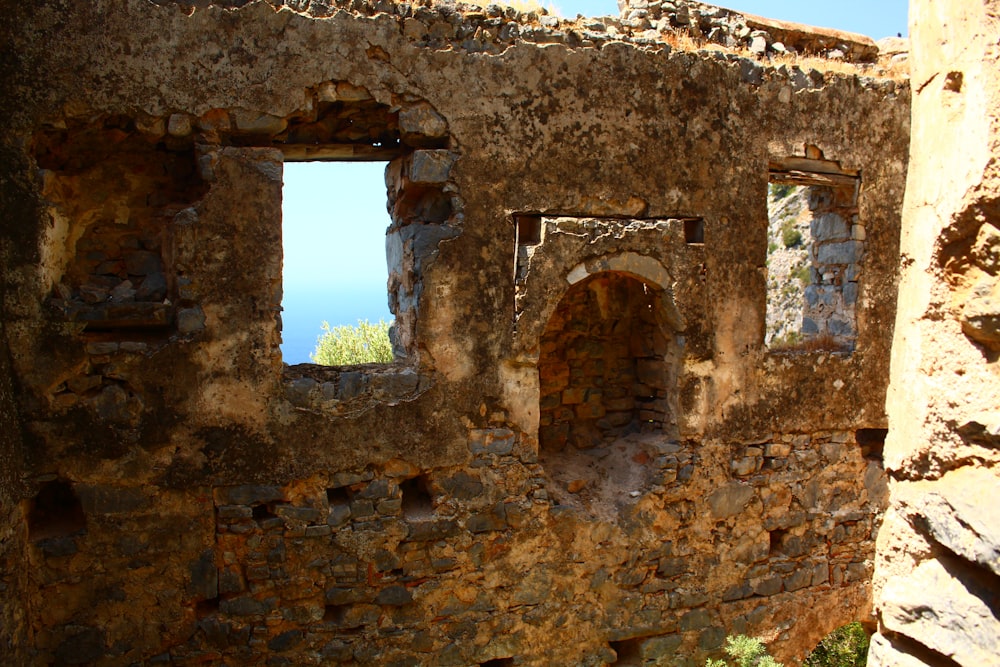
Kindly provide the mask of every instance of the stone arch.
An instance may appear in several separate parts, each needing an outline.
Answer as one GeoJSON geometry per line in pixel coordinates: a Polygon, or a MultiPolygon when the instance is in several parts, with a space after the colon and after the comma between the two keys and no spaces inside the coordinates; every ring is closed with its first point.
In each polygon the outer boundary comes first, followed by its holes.
{"type": "Polygon", "coordinates": [[[647,269],[663,266],[654,260],[635,255],[622,262],[622,256],[578,265],[569,273],[570,286],[552,312],[540,337],[538,366],[539,386],[539,447],[542,455],[560,452],[570,446],[574,450],[586,450],[628,433],[649,430],[672,430],[676,421],[670,388],[676,375],[671,362],[677,358],[673,333],[678,321],[672,300],[665,292],[666,271],[652,272],[647,269]],[[656,276],[656,282],[641,278],[638,271],[625,271],[620,268],[637,268],[636,257],[651,261],[639,267],[656,276]]]}

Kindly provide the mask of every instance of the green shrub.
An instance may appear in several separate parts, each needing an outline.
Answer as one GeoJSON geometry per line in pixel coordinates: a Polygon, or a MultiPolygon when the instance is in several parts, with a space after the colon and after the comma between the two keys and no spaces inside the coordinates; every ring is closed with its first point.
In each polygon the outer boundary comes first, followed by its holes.
{"type": "Polygon", "coordinates": [[[810,285],[812,281],[811,271],[809,265],[801,265],[794,268],[791,272],[791,277],[798,280],[803,287],[806,287],[810,285]]]}
{"type": "MultiPolygon", "coordinates": [[[[763,639],[741,635],[727,637],[726,644],[724,648],[725,653],[735,660],[734,667],[783,667],[783,664],[776,661],[768,654],[763,639]]],[[[727,662],[720,660],[713,660],[709,659],[706,663],[706,667],[730,667],[727,662]]]]}
{"type": "Polygon", "coordinates": [[[781,230],[782,236],[782,241],[785,248],[792,248],[800,246],[803,241],[802,233],[792,225],[783,225],[781,230]]]}
{"type": "Polygon", "coordinates": [[[861,623],[855,622],[837,629],[825,637],[807,657],[804,663],[804,667],[865,667],[870,638],[861,623]]]}
{"type": "Polygon", "coordinates": [[[795,187],[794,185],[788,184],[773,184],[769,184],[769,189],[772,199],[779,200],[784,198],[791,194],[795,187]]]}
{"type": "Polygon", "coordinates": [[[771,349],[783,349],[796,347],[803,342],[803,337],[801,333],[796,331],[787,331],[784,335],[773,338],[770,344],[771,349]]]}
{"type": "Polygon", "coordinates": [[[359,320],[357,326],[344,325],[332,327],[326,322],[322,323],[323,334],[318,338],[316,349],[310,356],[314,363],[325,365],[343,365],[367,363],[389,363],[393,361],[392,348],[388,333],[390,324],[382,320],[377,323],[371,323],[367,320],[359,320]]]}

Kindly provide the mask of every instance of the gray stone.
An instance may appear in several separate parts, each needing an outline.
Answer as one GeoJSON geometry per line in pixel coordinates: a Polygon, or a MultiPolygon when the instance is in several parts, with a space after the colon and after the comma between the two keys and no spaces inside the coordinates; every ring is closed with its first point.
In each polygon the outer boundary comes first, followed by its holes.
{"type": "Polygon", "coordinates": [[[833,212],[821,214],[813,218],[811,222],[811,231],[814,241],[818,242],[840,240],[847,240],[850,236],[850,230],[848,225],[844,218],[833,212]]]}
{"type": "Polygon", "coordinates": [[[711,614],[706,609],[695,609],[683,615],[680,620],[680,629],[683,631],[697,630],[707,627],[711,624],[712,620],[711,614]]]}
{"type": "Polygon", "coordinates": [[[304,632],[296,629],[283,632],[277,635],[269,641],[267,645],[269,650],[275,652],[283,652],[295,647],[304,639],[304,632]]]}
{"type": "Polygon", "coordinates": [[[338,527],[343,525],[350,519],[351,515],[350,506],[346,503],[337,503],[331,505],[327,519],[327,524],[332,527],[338,527]]]}
{"type": "Polygon", "coordinates": [[[216,505],[250,505],[263,504],[278,501],[283,499],[282,487],[266,485],[238,485],[240,486],[216,487],[213,491],[213,495],[216,505]]]}
{"type": "Polygon", "coordinates": [[[997,477],[987,469],[967,468],[953,472],[934,482],[900,485],[899,505],[910,521],[923,527],[933,539],[957,555],[976,563],[1000,576],[1000,515],[993,500],[998,488],[997,477]]]}
{"type": "Polygon", "coordinates": [[[754,495],[753,487],[737,483],[731,483],[709,494],[708,501],[712,515],[717,518],[725,518],[741,512],[754,495]]]}
{"type": "Polygon", "coordinates": [[[298,378],[286,384],[286,398],[294,405],[301,407],[305,407],[310,404],[312,391],[318,386],[318,382],[311,378],[298,378]]]}
{"type": "Polygon", "coordinates": [[[407,106],[400,110],[398,118],[399,128],[403,141],[412,146],[420,146],[446,138],[448,130],[446,120],[428,104],[423,102],[418,104],[407,106]]]}
{"type": "Polygon", "coordinates": [[[784,579],[784,587],[786,591],[790,592],[804,588],[811,585],[813,577],[813,570],[805,567],[801,567],[790,575],[784,579]]]}
{"type": "Polygon", "coordinates": [[[178,331],[183,334],[193,333],[205,329],[205,316],[200,307],[190,308],[180,309],[177,313],[176,319],[178,331]]]}
{"type": "Polygon", "coordinates": [[[238,616],[251,616],[262,615],[267,612],[267,608],[264,603],[248,596],[242,596],[234,598],[221,600],[219,606],[220,612],[227,615],[238,616]]]}
{"type": "Polygon", "coordinates": [[[133,276],[147,276],[155,274],[162,274],[163,270],[163,266],[162,261],[158,253],[143,250],[129,251],[124,256],[124,262],[127,273],[133,276]]]}
{"type": "Polygon", "coordinates": [[[401,606],[407,604],[412,601],[413,597],[409,590],[405,586],[399,585],[392,585],[385,588],[379,592],[375,599],[376,604],[388,606],[401,606]]]}
{"type": "Polygon", "coordinates": [[[867,667],[927,667],[927,663],[911,654],[900,647],[895,645],[887,638],[880,633],[876,633],[871,637],[867,662],[867,667]]]}
{"type": "Polygon", "coordinates": [[[857,282],[848,282],[843,287],[843,299],[846,306],[855,305],[857,301],[859,289],[857,282]]]}
{"type": "Polygon", "coordinates": [[[705,651],[709,651],[720,648],[726,640],[726,629],[722,627],[711,627],[702,631],[699,637],[699,648],[705,651]]]}
{"type": "Polygon", "coordinates": [[[397,373],[382,374],[374,377],[371,382],[373,393],[377,399],[389,399],[397,397],[406,397],[416,391],[419,385],[419,375],[411,369],[406,369],[397,373]]]}
{"type": "MultiPolygon", "coordinates": [[[[890,577],[884,585],[881,602],[881,618],[884,629],[913,638],[928,648],[950,658],[962,667],[978,667],[996,663],[996,658],[1000,653],[1000,623],[995,612],[984,600],[993,600],[995,609],[997,592],[973,584],[971,589],[946,569],[942,559],[924,561],[905,577],[890,577]]],[[[953,567],[962,568],[962,564],[954,563],[953,567]]]]}
{"type": "Polygon", "coordinates": [[[348,400],[358,397],[364,393],[368,384],[368,376],[360,372],[352,372],[342,372],[339,377],[337,397],[341,400],[348,400]]]}
{"type": "Polygon", "coordinates": [[[277,505],[274,509],[274,513],[278,516],[293,521],[309,523],[319,521],[323,513],[320,509],[308,507],[298,507],[290,505],[277,505]]]}
{"type": "Polygon", "coordinates": [[[458,472],[452,476],[443,478],[439,481],[440,485],[447,494],[458,500],[471,500],[481,496],[484,489],[483,483],[477,478],[465,472],[458,472]]]}
{"type": "Polygon", "coordinates": [[[677,650],[684,641],[680,635],[674,634],[649,639],[642,642],[640,649],[640,655],[645,660],[655,661],[672,657],[676,654],[677,650]]]}
{"type": "Polygon", "coordinates": [[[133,284],[130,280],[125,280],[112,289],[110,292],[109,298],[112,303],[128,303],[134,301],[136,293],[133,284]]]}
{"type": "Polygon", "coordinates": [[[442,184],[448,181],[451,168],[455,160],[455,155],[448,150],[417,150],[412,154],[409,175],[410,180],[415,183],[426,184],[442,184]]]}
{"type": "Polygon", "coordinates": [[[767,42],[765,37],[761,34],[757,34],[751,38],[751,40],[748,49],[752,54],[760,56],[766,53],[767,49],[767,42]]]}
{"type": "Polygon", "coordinates": [[[854,332],[854,328],[852,323],[840,318],[832,317],[827,322],[827,326],[829,333],[835,336],[851,336],[854,332]]]}
{"type": "Polygon", "coordinates": [[[167,288],[166,277],[161,273],[153,273],[146,276],[138,286],[135,296],[137,300],[144,301],[162,301],[166,296],[167,288]]]}
{"type": "Polygon", "coordinates": [[[754,594],[762,596],[769,596],[778,594],[782,591],[783,583],[781,577],[777,576],[771,576],[760,581],[753,585],[754,594]]]}
{"type": "Polygon", "coordinates": [[[858,255],[857,249],[858,245],[857,241],[850,240],[841,242],[828,243],[817,246],[817,263],[822,265],[837,264],[851,264],[857,261],[858,255]]]}

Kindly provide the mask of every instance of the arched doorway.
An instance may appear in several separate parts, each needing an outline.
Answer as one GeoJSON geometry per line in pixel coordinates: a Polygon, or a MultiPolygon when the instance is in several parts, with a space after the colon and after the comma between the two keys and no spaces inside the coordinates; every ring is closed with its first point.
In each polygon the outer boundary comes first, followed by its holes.
{"type": "Polygon", "coordinates": [[[674,361],[678,358],[673,327],[668,322],[664,290],[626,272],[601,271],[576,282],[567,291],[552,314],[541,337],[538,367],[540,396],[539,456],[554,484],[552,488],[559,503],[581,502],[593,512],[612,517],[621,507],[622,491],[639,491],[647,485],[648,467],[641,464],[654,458],[658,442],[671,439],[676,430],[671,388],[675,381],[674,361]]]}

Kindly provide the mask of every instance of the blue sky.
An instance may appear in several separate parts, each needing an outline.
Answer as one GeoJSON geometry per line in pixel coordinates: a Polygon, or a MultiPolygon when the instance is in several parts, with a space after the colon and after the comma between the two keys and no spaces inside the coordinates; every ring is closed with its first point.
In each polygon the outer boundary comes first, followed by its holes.
{"type": "MultiPolygon", "coordinates": [[[[385,209],[384,163],[355,163],[285,163],[283,204],[284,287],[282,352],[286,363],[308,362],[324,319],[332,325],[355,324],[360,319],[391,319],[386,296],[387,271],[383,238],[390,219],[385,209]]],[[[733,0],[723,5],[733,10],[866,34],[876,39],[898,33],[907,34],[907,0],[838,0],[819,3],[806,0],[733,0]]],[[[559,0],[554,5],[562,16],[618,14],[614,0],[559,0]]]]}

